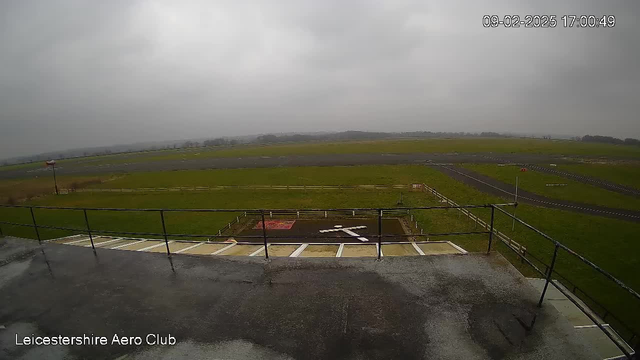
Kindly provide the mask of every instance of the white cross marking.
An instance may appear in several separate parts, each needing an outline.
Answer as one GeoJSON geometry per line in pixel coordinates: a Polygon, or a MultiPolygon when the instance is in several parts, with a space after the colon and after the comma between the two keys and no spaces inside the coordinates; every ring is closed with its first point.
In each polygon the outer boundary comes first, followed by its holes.
{"type": "Polygon", "coordinates": [[[340,225],[336,225],[335,228],[336,229],[319,230],[320,233],[324,233],[342,231],[346,233],[351,236],[355,237],[359,240],[364,242],[368,242],[370,240],[366,239],[368,238],[362,237],[358,234],[350,230],[364,229],[368,226],[356,226],[352,227],[344,228],[340,225]]]}

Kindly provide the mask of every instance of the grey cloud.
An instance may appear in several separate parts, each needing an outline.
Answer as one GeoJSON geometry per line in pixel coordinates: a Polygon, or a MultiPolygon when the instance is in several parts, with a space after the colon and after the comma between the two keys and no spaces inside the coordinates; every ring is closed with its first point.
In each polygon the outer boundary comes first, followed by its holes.
{"type": "Polygon", "coordinates": [[[508,131],[578,134],[593,133],[623,137],[640,137],[637,96],[640,92],[638,6],[634,1],[483,1],[271,1],[113,1],[95,2],[52,0],[48,1],[2,1],[0,11],[0,157],[86,146],[169,139],[286,131],[357,130],[508,131]],[[481,24],[482,14],[616,14],[619,24],[613,29],[484,29],[481,24]]]}

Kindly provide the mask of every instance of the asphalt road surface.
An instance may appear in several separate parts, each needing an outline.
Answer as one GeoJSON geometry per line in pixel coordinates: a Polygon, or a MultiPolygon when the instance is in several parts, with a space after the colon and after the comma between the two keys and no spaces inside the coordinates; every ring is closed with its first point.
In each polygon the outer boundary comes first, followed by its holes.
{"type": "MultiPolygon", "coordinates": [[[[431,153],[385,154],[337,154],[294,156],[223,158],[210,158],[183,160],[174,160],[96,165],[91,165],[87,163],[73,163],[56,165],[56,173],[62,175],[88,175],[110,173],[120,173],[154,171],[179,170],[256,168],[262,168],[308,166],[337,166],[370,165],[420,164],[431,163],[485,163],[516,162],[540,164],[553,163],[572,163],[576,160],[559,155],[519,154],[501,154],[501,159],[495,159],[485,154],[431,153]]],[[[7,179],[40,176],[47,174],[52,170],[43,167],[35,169],[19,169],[0,171],[0,178],[7,179]]]]}
{"type": "MultiPolygon", "coordinates": [[[[0,267],[0,359],[115,359],[125,355],[127,359],[497,359],[566,359],[568,354],[575,359],[597,359],[596,355],[552,305],[536,307],[539,295],[506,259],[497,253],[485,254],[398,257],[377,261],[370,259],[303,259],[281,258],[268,261],[247,257],[226,258],[177,255],[173,257],[173,270],[166,255],[101,249],[95,257],[90,248],[45,243],[43,251],[0,267]],[[103,346],[16,346],[16,340],[32,336],[106,336],[109,342],[103,346]],[[120,345],[112,342],[114,336],[141,337],[141,345],[120,345]],[[153,334],[152,339],[175,337],[175,346],[147,344],[147,334],[153,334]]],[[[0,238],[0,253],[20,240],[0,238]]]]}
{"type": "MultiPolygon", "coordinates": [[[[564,210],[631,221],[636,222],[640,222],[640,211],[636,211],[624,209],[618,209],[545,197],[522,189],[518,189],[518,202],[539,206],[564,210]]],[[[504,198],[510,201],[514,201],[515,191],[514,186],[465,168],[450,166],[432,166],[436,169],[455,179],[484,192],[504,198]]]]}

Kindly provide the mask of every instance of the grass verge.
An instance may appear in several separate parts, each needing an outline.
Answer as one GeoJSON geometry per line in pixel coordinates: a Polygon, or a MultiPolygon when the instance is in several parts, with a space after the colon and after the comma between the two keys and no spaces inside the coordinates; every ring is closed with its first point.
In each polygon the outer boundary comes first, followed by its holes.
{"type": "Polygon", "coordinates": [[[464,167],[508,184],[515,186],[515,178],[518,177],[518,188],[551,198],[598,205],[615,208],[635,210],[640,210],[640,199],[610,191],[559,176],[535,171],[521,172],[519,166],[499,166],[492,164],[465,164],[464,167]],[[565,186],[546,186],[546,184],[568,184],[565,186]]]}

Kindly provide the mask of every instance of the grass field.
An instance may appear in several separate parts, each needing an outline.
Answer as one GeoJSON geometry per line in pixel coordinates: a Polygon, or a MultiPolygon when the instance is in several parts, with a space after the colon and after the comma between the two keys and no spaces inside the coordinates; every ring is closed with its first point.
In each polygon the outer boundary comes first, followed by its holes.
{"type": "MultiPolygon", "coordinates": [[[[444,153],[452,152],[467,153],[515,153],[560,154],[575,156],[601,156],[631,158],[640,158],[640,147],[635,146],[587,143],[563,140],[526,139],[514,138],[454,138],[450,139],[424,139],[334,142],[300,143],[273,145],[240,145],[231,147],[183,149],[148,151],[124,154],[116,154],[61,160],[62,165],[72,163],[85,163],[89,165],[96,165],[171,160],[181,160],[214,157],[236,157],[331,154],[364,153],[444,153]]],[[[25,164],[4,166],[0,167],[0,172],[21,167],[40,166],[39,164],[25,164]]]]}
{"type": "Polygon", "coordinates": [[[252,145],[210,150],[206,148],[185,152],[170,154],[166,153],[155,156],[149,152],[142,161],[153,161],[205,157],[238,157],[261,156],[303,155],[362,153],[419,153],[423,152],[446,153],[450,152],[471,153],[491,152],[500,153],[527,153],[550,154],[611,156],[629,157],[636,158],[640,157],[640,147],[576,142],[570,141],[531,139],[474,138],[472,139],[435,139],[413,140],[390,140],[351,142],[327,142],[256,146],[252,145]]]}
{"type": "MultiPolygon", "coordinates": [[[[55,190],[53,179],[49,175],[51,174],[45,174],[45,176],[30,179],[4,180],[0,181],[0,203],[6,203],[11,198],[15,200],[24,199],[30,199],[39,196],[53,194],[55,190]]],[[[107,178],[109,177],[87,176],[59,176],[57,179],[59,189],[63,189],[84,186],[99,182],[101,178],[107,178]]]]}
{"type": "Polygon", "coordinates": [[[574,173],[593,177],[636,188],[636,189],[640,189],[640,165],[636,164],[561,164],[557,166],[559,169],[574,173]]]}
{"type": "Polygon", "coordinates": [[[518,177],[518,185],[520,189],[526,190],[534,193],[552,198],[599,205],[616,208],[636,210],[640,210],[640,199],[635,197],[620,194],[559,176],[535,171],[521,172],[519,166],[499,166],[492,164],[466,164],[464,167],[485,175],[515,186],[515,178],[518,177]],[[567,184],[567,186],[546,186],[546,184],[567,184]]]}
{"type": "Polygon", "coordinates": [[[402,184],[421,183],[433,172],[426,167],[419,165],[400,165],[396,166],[365,166],[343,167],[299,167],[255,169],[198,170],[133,173],[122,176],[112,181],[95,185],[91,187],[116,188],[163,187],[186,186],[243,185],[348,185],[371,184],[402,184]]]}
{"type": "MultiPolygon", "coordinates": [[[[362,166],[358,167],[224,170],[132,174],[98,186],[118,187],[199,186],[222,184],[395,184],[424,182],[461,204],[503,202],[498,198],[486,195],[426,166],[362,166]]],[[[200,193],[118,194],[74,194],[33,199],[30,204],[82,207],[117,207],[138,208],[159,207],[182,208],[257,208],[394,207],[401,191],[345,190],[317,191],[291,191],[222,190],[200,193]]],[[[520,205],[517,212],[520,217],[582,254],[636,289],[640,289],[640,279],[635,275],[640,261],[634,256],[624,256],[639,253],[640,244],[629,239],[636,239],[640,225],[635,223],[525,205],[520,205]]],[[[564,253],[559,256],[558,271],[586,290],[615,314],[626,316],[636,329],[640,329],[640,315],[637,311],[638,303],[596,273],[564,253]]],[[[158,213],[99,213],[90,211],[89,215],[92,229],[124,231],[162,232],[158,213]]],[[[213,234],[238,214],[219,214],[166,213],[167,231],[175,233],[190,233],[213,234]]],[[[453,210],[416,211],[414,215],[426,232],[473,231],[476,225],[453,210]]],[[[511,232],[511,220],[499,214],[496,219],[496,227],[515,240],[527,246],[529,252],[549,262],[554,248],[547,240],[519,225],[511,232]]],[[[69,211],[35,210],[39,224],[85,228],[82,212],[69,211]]],[[[471,251],[485,251],[487,243],[485,234],[453,238],[454,242],[471,251]]],[[[405,191],[405,205],[420,206],[437,204],[431,195],[405,191]]],[[[0,210],[1,217],[10,221],[30,223],[31,219],[27,209],[4,209],[0,210]]],[[[12,235],[34,237],[33,229],[5,226],[4,232],[12,235]]],[[[532,271],[518,262],[514,255],[500,245],[496,245],[525,275],[533,275],[532,271]]],[[[58,230],[43,230],[42,234],[49,238],[68,234],[58,230]]],[[[474,210],[477,214],[489,221],[489,210],[474,210]]]]}

